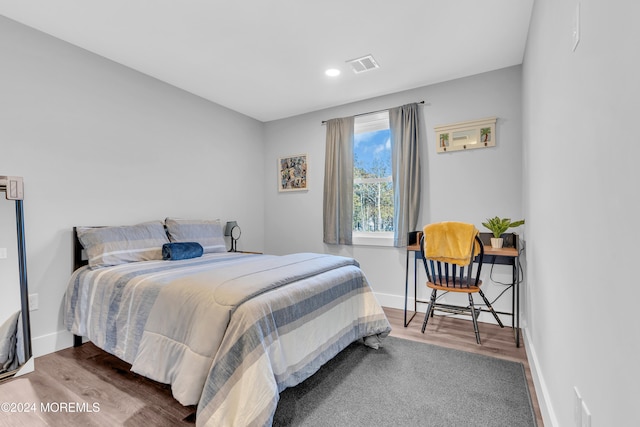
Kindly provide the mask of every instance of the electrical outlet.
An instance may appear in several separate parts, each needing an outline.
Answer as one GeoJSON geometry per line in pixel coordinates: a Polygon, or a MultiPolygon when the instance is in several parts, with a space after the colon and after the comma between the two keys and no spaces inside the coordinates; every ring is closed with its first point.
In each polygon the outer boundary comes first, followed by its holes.
{"type": "Polygon", "coordinates": [[[38,310],[39,301],[38,294],[36,293],[34,294],[29,294],[28,299],[29,307],[29,311],[33,311],[38,310]]]}
{"type": "Polygon", "coordinates": [[[577,427],[582,427],[582,408],[583,402],[579,391],[575,385],[574,387],[574,425],[577,427]]]}
{"type": "Polygon", "coordinates": [[[0,248],[0,259],[6,259],[7,257],[7,248],[0,248]]]}
{"type": "Polygon", "coordinates": [[[590,412],[587,407],[585,402],[582,399],[581,410],[581,427],[591,427],[591,416],[590,412]]]}

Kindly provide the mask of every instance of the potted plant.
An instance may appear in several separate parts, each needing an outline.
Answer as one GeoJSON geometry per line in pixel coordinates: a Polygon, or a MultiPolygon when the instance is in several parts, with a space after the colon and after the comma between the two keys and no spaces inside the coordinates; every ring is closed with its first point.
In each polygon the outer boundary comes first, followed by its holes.
{"type": "Polygon", "coordinates": [[[522,220],[511,222],[510,218],[502,218],[496,217],[488,219],[481,224],[492,232],[494,237],[491,240],[491,246],[494,248],[501,248],[503,244],[502,234],[506,232],[510,228],[517,227],[525,223],[525,220],[522,220]]]}

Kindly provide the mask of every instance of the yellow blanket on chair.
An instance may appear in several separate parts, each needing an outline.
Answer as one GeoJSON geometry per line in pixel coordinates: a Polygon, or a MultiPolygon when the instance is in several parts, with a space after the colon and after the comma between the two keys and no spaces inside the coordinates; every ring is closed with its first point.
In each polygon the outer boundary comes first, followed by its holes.
{"type": "Polygon", "coordinates": [[[473,258],[479,253],[479,246],[475,241],[475,237],[479,232],[473,224],[458,222],[449,221],[437,223],[429,224],[424,227],[425,245],[425,256],[429,259],[456,264],[460,266],[466,266],[470,264],[472,248],[473,248],[473,258]]]}

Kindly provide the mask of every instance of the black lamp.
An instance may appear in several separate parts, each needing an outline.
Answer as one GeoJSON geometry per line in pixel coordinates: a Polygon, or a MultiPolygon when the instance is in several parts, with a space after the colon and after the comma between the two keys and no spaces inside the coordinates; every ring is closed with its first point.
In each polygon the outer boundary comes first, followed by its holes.
{"type": "Polygon", "coordinates": [[[236,221],[228,221],[226,224],[224,234],[226,236],[231,236],[231,247],[229,252],[236,252],[236,243],[239,239],[241,235],[241,230],[236,221]]]}

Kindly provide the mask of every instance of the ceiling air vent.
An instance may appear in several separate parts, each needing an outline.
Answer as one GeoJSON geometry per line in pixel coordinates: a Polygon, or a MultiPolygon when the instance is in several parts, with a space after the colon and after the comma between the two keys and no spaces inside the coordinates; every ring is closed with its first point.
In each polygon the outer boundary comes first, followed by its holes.
{"type": "Polygon", "coordinates": [[[375,60],[372,55],[366,55],[366,56],[359,58],[347,61],[346,62],[351,65],[353,70],[356,74],[375,69],[379,68],[378,64],[375,60]]]}

